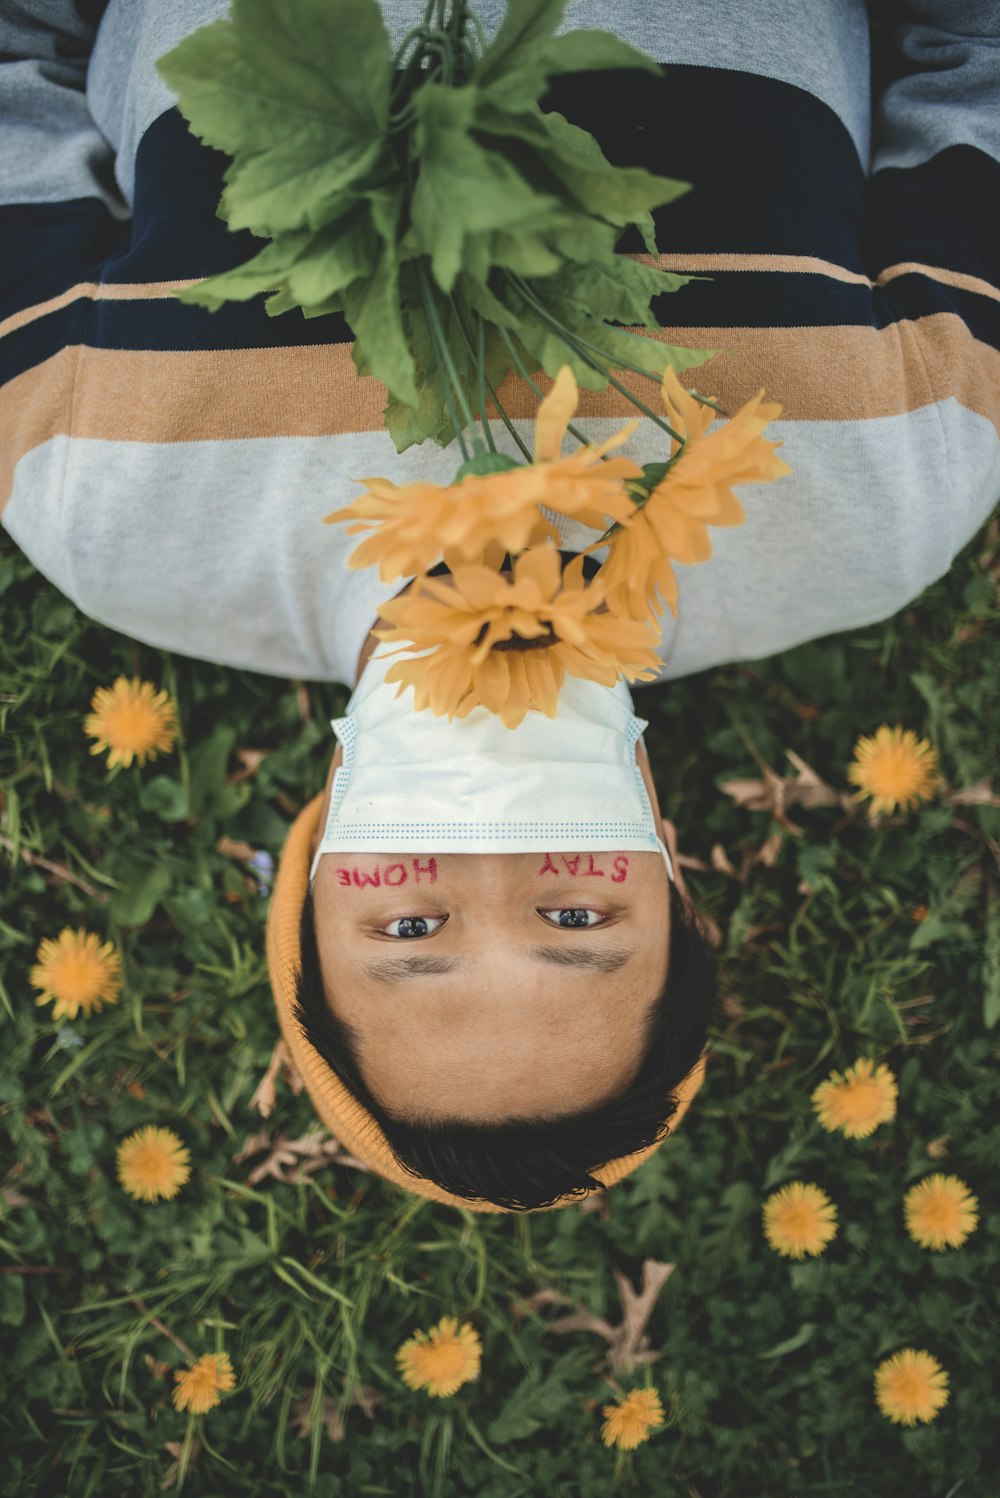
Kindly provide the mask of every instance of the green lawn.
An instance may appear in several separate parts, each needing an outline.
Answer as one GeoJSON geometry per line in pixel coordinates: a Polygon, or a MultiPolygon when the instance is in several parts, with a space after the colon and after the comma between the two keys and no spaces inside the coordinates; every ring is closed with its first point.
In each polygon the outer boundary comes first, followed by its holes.
{"type": "Polygon", "coordinates": [[[707,1080],[675,1137],[593,1209],[487,1216],[434,1206],[341,1163],[307,1100],[279,1073],[268,1117],[253,1103],[279,1037],[264,959],[265,894],[225,838],[277,856],[291,816],[321,787],[345,690],[221,669],[152,650],[87,621],[4,541],[0,550],[2,892],[0,896],[0,1115],[5,1145],[0,1199],[1,1493],[80,1495],[427,1495],[730,1498],[841,1495],[845,1498],[994,1498],[998,1332],[1000,1053],[1000,631],[1000,526],[994,517],[941,580],[894,620],[637,693],[665,814],[675,821],[694,903],[716,929],[725,1022],[713,1035],[707,1080]],[[144,766],[110,773],[81,730],[94,690],[122,674],[143,676],[176,697],[183,733],[176,751],[144,766]],[[912,810],[873,820],[845,777],[858,738],[885,723],[913,729],[936,747],[947,788],[912,810]],[[121,1002],[71,1023],[36,1005],[29,975],[40,940],[83,926],[122,950],[121,1002]],[[899,1081],[898,1116],[861,1141],[821,1129],[810,1104],[812,1089],[862,1055],[886,1062],[899,1081]],[[396,1348],[447,1314],[472,1323],[483,1341],[482,1375],[446,1399],[407,1389],[396,1370],[396,1348]],[[838,1233],[822,1255],[798,1263],[770,1249],[761,1229],[764,1198],[793,1179],[818,1184],[837,1206],[838,1233]],[[962,1246],[935,1253],[910,1239],[901,1214],[904,1192],[933,1170],[958,1175],[979,1200],[979,1226],[962,1246]],[[875,1366],[905,1346],[929,1351],[949,1373],[950,1397],[934,1421],[909,1429],[880,1414],[872,1393],[875,1366]],[[132,1200],[115,1177],[115,1149],[128,1134],[151,1123],[174,1131],[191,1151],[191,1178],[171,1201],[132,1200]],[[553,1326],[577,1308],[616,1327],[646,1259],[675,1266],[653,1302],[635,1363],[596,1330],[553,1326]],[[647,1383],[658,1389],[668,1421],[631,1454],[601,1443],[602,1406],[647,1383]],[[237,1387],[201,1418],[173,1408],[174,1373],[202,1354],[226,1351],[237,1387]],[[832,804],[749,808],[729,782],[800,776],[790,751],[837,794],[832,804]]]}

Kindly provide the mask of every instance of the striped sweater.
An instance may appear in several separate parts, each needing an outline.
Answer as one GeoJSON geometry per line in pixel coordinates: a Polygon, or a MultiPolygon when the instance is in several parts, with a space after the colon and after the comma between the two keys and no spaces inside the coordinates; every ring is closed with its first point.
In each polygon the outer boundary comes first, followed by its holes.
{"type": "MultiPolygon", "coordinates": [[[[1000,495],[1000,21],[996,0],[889,0],[877,8],[886,48],[873,82],[868,14],[862,0],[571,0],[565,24],[609,27],[662,60],[661,76],[626,71],[555,80],[547,104],[596,134],[609,157],[694,184],[655,216],[664,267],[706,276],[657,302],[671,342],[721,351],[696,373],[698,387],[732,411],[763,388],[784,410],[768,430],[794,472],[776,483],[737,488],[747,523],[713,532],[711,559],[678,568],[679,618],[664,617],[664,678],[763,655],[890,616],[941,575],[990,514],[1000,495]]],[[[172,290],[247,259],[261,244],[247,232],[230,233],[215,213],[227,160],[191,135],[153,64],[185,34],[226,12],[224,0],[0,0],[0,511],[4,527],[44,575],[90,616],[153,646],[268,673],[352,682],[358,653],[381,602],[400,586],[346,566],[354,541],[321,518],[356,492],[356,476],[450,480],[457,455],[428,443],[398,456],[382,426],[383,387],[354,373],[348,328],[340,317],[266,316],[262,297],[212,313],[176,302],[172,290]]],[[[580,425],[597,441],[634,411],[614,392],[582,397],[580,425]]],[[[388,29],[398,41],[420,8],[415,0],[382,0],[388,29]]],[[[629,449],[640,462],[663,457],[661,434],[645,420],[629,449]]],[[[578,548],[595,534],[562,521],[563,546],[578,548]]],[[[531,434],[531,403],[511,393],[523,436],[531,434]]],[[[488,33],[498,24],[502,0],[479,0],[488,33]]]]}

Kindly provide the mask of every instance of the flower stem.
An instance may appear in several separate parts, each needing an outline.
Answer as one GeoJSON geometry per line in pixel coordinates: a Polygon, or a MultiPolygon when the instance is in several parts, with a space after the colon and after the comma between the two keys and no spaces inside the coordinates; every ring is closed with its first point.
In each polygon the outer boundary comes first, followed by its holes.
{"type": "MultiPolygon", "coordinates": [[[[459,419],[452,393],[448,372],[448,364],[454,371],[454,366],[444,342],[439,320],[433,304],[433,294],[427,280],[426,271],[421,259],[417,259],[416,265],[422,300],[429,327],[439,379],[443,390],[451,421],[464,461],[468,461],[470,456],[464,437],[464,428],[459,419]]],[[[468,422],[471,426],[471,414],[468,422]]]]}
{"type": "Polygon", "coordinates": [[[683,443],[683,437],[672,429],[669,424],[622,384],[605,366],[595,360],[588,351],[601,355],[605,361],[612,357],[574,330],[566,329],[534,295],[529,287],[518,277],[512,277],[516,288],[535,310],[570,348],[587,364],[601,374],[638,409],[679,443],[683,443]]]}
{"type": "MultiPolygon", "coordinates": [[[[544,395],[541,389],[527,371],[514,346],[506,330],[501,328],[501,334],[520,376],[540,399],[544,399],[544,395]]],[[[589,442],[585,433],[572,423],[568,423],[566,429],[584,446],[588,446],[589,442]]]]}
{"type": "MultiPolygon", "coordinates": [[[[482,315],[478,315],[478,332],[476,358],[478,385],[479,415],[489,449],[495,453],[496,448],[488,418],[485,391],[485,325],[482,315]]],[[[456,318],[462,325],[456,309],[456,318]]],[[[464,335],[464,325],[462,329],[464,335]]]]}
{"type": "MultiPolygon", "coordinates": [[[[484,386],[495,406],[499,415],[522,454],[528,462],[532,462],[532,454],[516,430],[508,414],[500,401],[497,391],[485,374],[485,361],[480,353],[479,361],[480,395],[481,413],[491,450],[496,451],[485,410],[484,386]]],[[[456,320],[471,353],[473,353],[471,340],[456,310],[456,320]]],[[[481,348],[485,327],[484,320],[479,313],[481,348]]]]}

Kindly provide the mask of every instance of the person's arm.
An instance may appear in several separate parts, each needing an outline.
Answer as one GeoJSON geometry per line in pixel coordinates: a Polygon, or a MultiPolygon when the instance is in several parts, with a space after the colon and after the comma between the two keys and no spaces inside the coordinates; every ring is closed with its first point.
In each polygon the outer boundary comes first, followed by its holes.
{"type": "Polygon", "coordinates": [[[68,0],[35,0],[31,6],[6,4],[0,16],[0,241],[4,246],[0,269],[0,318],[7,318],[95,273],[128,213],[113,179],[114,153],[90,116],[86,99],[87,68],[102,5],[68,0]]]}
{"type": "MultiPolygon", "coordinates": [[[[1000,9],[990,0],[893,0],[872,9],[889,79],[873,101],[872,161],[866,196],[863,256],[874,285],[875,320],[899,324],[906,377],[937,403],[945,442],[958,437],[958,427],[940,403],[951,400],[982,417],[984,438],[977,451],[996,462],[996,448],[986,435],[986,424],[1000,425],[1000,182],[1000,9]]],[[[953,457],[970,482],[986,481],[986,474],[970,470],[973,454],[955,451],[953,457]]],[[[996,498],[1000,498],[1000,476],[994,472],[996,498]]]]}
{"type": "Polygon", "coordinates": [[[120,235],[128,211],[113,181],[114,152],[89,115],[86,99],[87,68],[102,5],[80,0],[34,0],[33,5],[6,4],[0,16],[0,405],[0,514],[6,507],[18,458],[53,432],[64,431],[72,391],[71,362],[81,316],[90,309],[84,288],[100,279],[103,265],[120,235]]]}

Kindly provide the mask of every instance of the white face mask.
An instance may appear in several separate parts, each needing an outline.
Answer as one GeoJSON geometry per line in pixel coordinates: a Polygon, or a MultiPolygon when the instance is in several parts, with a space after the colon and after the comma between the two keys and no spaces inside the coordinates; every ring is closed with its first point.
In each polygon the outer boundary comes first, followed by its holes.
{"type": "Polygon", "coordinates": [[[633,714],[631,697],[624,681],[611,688],[567,675],[560,690],[555,719],[531,710],[516,728],[506,728],[497,716],[480,707],[451,722],[428,711],[414,712],[409,691],[398,697],[396,684],[386,685],[383,677],[395,658],[373,653],[341,718],[330,723],[343,748],[343,764],[335,770],[326,825],[310,871],[314,880],[320,857],[327,852],[502,853],[621,849],[662,852],[670,880],[675,879],[670,858],[656,827],[649,797],[636,756],[636,744],[648,724],[633,714]]]}

